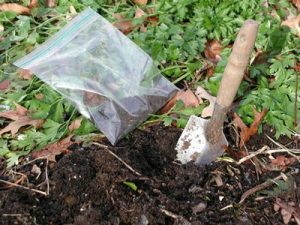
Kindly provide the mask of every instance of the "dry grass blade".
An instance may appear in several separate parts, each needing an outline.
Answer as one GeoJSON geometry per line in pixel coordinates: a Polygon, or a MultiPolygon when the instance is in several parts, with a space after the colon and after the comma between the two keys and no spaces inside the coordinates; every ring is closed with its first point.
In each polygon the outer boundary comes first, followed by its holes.
{"type": "Polygon", "coordinates": [[[242,204],[246,199],[247,198],[251,195],[270,186],[275,183],[274,182],[274,181],[279,180],[284,178],[285,176],[284,174],[280,174],[280,175],[274,178],[275,179],[268,180],[250,189],[244,193],[241,197],[239,204],[242,204]]]}
{"type": "Polygon", "coordinates": [[[293,151],[289,150],[288,148],[281,144],[277,142],[269,136],[267,134],[266,136],[267,138],[276,145],[280,148],[281,148],[285,150],[285,152],[294,157],[299,161],[297,162],[300,162],[300,158],[296,155],[295,155],[293,151]]]}
{"type": "Polygon", "coordinates": [[[108,146],[104,145],[94,142],[91,144],[93,144],[106,150],[106,151],[117,159],[129,169],[130,171],[139,176],[142,176],[142,174],[141,174],[135,170],[123,160],[118,156],[116,154],[109,150],[108,146]]]}
{"type": "Polygon", "coordinates": [[[2,183],[16,187],[22,188],[23,189],[32,191],[43,195],[45,196],[49,195],[47,193],[39,190],[30,188],[17,184],[13,183],[0,179],[0,183],[1,181],[2,183]]]}
{"type": "Polygon", "coordinates": [[[251,153],[251,154],[244,157],[240,159],[237,163],[239,165],[248,160],[249,160],[254,157],[258,155],[263,153],[264,152],[270,148],[267,146],[265,146],[260,149],[256,151],[251,153]]]}

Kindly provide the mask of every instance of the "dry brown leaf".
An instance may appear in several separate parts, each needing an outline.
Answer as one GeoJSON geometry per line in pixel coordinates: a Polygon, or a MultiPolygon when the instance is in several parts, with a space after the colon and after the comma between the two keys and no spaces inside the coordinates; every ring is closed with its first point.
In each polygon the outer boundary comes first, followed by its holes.
{"type": "Polygon", "coordinates": [[[27,109],[15,103],[17,109],[3,112],[0,112],[0,117],[6,118],[14,121],[10,123],[7,126],[0,130],[0,137],[3,133],[12,132],[10,133],[14,136],[17,133],[20,128],[29,125],[31,125],[37,128],[41,127],[44,121],[39,119],[33,119],[27,116],[27,109]]]}
{"type": "Polygon", "coordinates": [[[0,83],[0,90],[3,91],[7,89],[8,89],[9,86],[11,82],[10,80],[5,80],[1,82],[0,83]]]}
{"type": "Polygon", "coordinates": [[[55,158],[57,155],[70,153],[71,152],[68,148],[73,144],[78,142],[72,142],[71,139],[73,135],[70,135],[64,139],[61,140],[61,141],[51,144],[48,145],[42,149],[34,152],[30,155],[33,159],[42,157],[44,158],[48,158],[49,161],[56,162],[56,160],[55,158]]]}
{"type": "MultiPolygon", "coordinates": [[[[113,14],[113,17],[117,19],[117,21],[113,23],[113,25],[126,35],[127,34],[134,30],[132,29],[139,28],[142,32],[146,32],[147,30],[146,26],[147,24],[148,23],[144,23],[138,26],[135,26],[132,21],[132,19],[127,19],[123,17],[120,13],[117,13],[113,14]]],[[[138,7],[137,7],[134,18],[138,18],[145,17],[145,21],[151,23],[152,25],[155,23],[152,23],[153,18],[151,17],[147,17],[147,13],[138,7]]],[[[156,21],[155,24],[157,23],[156,21]]]]}
{"type": "Polygon", "coordinates": [[[124,34],[126,35],[130,33],[134,28],[134,26],[131,20],[126,19],[118,21],[112,24],[124,34]]]}
{"type": "Polygon", "coordinates": [[[300,14],[297,16],[291,15],[284,21],[282,23],[283,26],[288,26],[288,27],[297,31],[299,38],[300,36],[300,14]]]}
{"type": "Polygon", "coordinates": [[[22,79],[27,80],[31,80],[32,78],[32,72],[30,70],[26,69],[20,69],[18,72],[18,76],[22,79]]]}
{"type": "Polygon", "coordinates": [[[81,125],[82,118],[79,118],[75,120],[69,125],[69,132],[71,132],[79,128],[81,125]]]}
{"type": "Polygon", "coordinates": [[[297,9],[299,13],[300,11],[300,0],[292,0],[292,2],[295,6],[297,9]]]}
{"type": "Polygon", "coordinates": [[[268,111],[267,109],[263,109],[262,112],[257,112],[255,108],[253,108],[254,114],[254,120],[250,127],[247,127],[239,116],[235,113],[234,114],[234,122],[236,126],[240,129],[240,142],[239,146],[240,148],[244,146],[244,145],[250,138],[252,136],[257,133],[259,126],[261,123],[264,117],[268,111]]]}
{"type": "Polygon", "coordinates": [[[272,165],[277,167],[279,169],[283,171],[287,169],[288,166],[292,165],[297,162],[297,159],[293,157],[288,157],[281,155],[280,155],[275,158],[276,159],[271,159],[271,161],[272,165]]]}
{"type": "Polygon", "coordinates": [[[212,66],[207,68],[206,76],[209,78],[213,76],[214,74],[214,69],[216,69],[212,66]]]}
{"type": "Polygon", "coordinates": [[[17,120],[12,122],[4,128],[0,130],[0,136],[4,133],[11,132],[12,136],[13,136],[17,133],[20,128],[24,126],[31,125],[35,127],[35,128],[39,128],[43,124],[43,120],[33,119],[32,119],[27,116],[22,116],[17,120]]]}
{"type": "MultiPolygon", "coordinates": [[[[150,16],[146,18],[146,21],[152,25],[152,26],[156,26],[158,24],[159,18],[156,16],[150,16]]],[[[156,13],[156,9],[153,7],[149,7],[151,8],[147,8],[147,13],[151,15],[151,14],[155,14],[156,13]]]]}
{"type": "MultiPolygon", "coordinates": [[[[143,10],[138,7],[137,8],[135,14],[135,18],[140,18],[146,15],[146,14],[143,10]]],[[[145,32],[147,31],[147,29],[145,25],[144,26],[144,22],[140,27],[140,31],[145,32]]]]}
{"type": "Polygon", "coordinates": [[[115,19],[120,20],[124,20],[125,19],[124,16],[119,13],[113,13],[112,15],[115,19]]]}
{"type": "Polygon", "coordinates": [[[101,104],[107,100],[105,97],[96,93],[90,92],[85,91],[84,94],[84,103],[89,106],[95,106],[101,104]]]}
{"type": "Polygon", "coordinates": [[[140,5],[146,5],[148,2],[148,0],[133,0],[134,3],[140,5]]]}
{"type": "Polygon", "coordinates": [[[217,41],[215,40],[211,40],[213,41],[209,41],[206,43],[205,52],[205,57],[212,62],[216,64],[217,63],[221,60],[221,56],[220,55],[222,48],[221,44],[217,41]]]}
{"type": "Polygon", "coordinates": [[[52,8],[56,6],[56,1],[54,0],[46,0],[45,5],[47,6],[45,7],[52,8]]]}
{"type": "Polygon", "coordinates": [[[215,103],[216,101],[216,97],[210,95],[205,89],[200,86],[198,86],[196,91],[195,93],[199,100],[199,101],[203,101],[200,99],[207,99],[209,101],[209,105],[203,109],[202,114],[201,112],[201,117],[205,118],[208,117],[212,116],[214,108],[215,103]]]}
{"type": "Polygon", "coordinates": [[[6,4],[1,4],[0,7],[0,11],[8,11],[15,12],[17,14],[30,15],[30,8],[23,6],[19,4],[13,3],[4,3],[6,4]]]}
{"type": "Polygon", "coordinates": [[[276,202],[274,204],[274,209],[275,211],[279,211],[281,208],[281,213],[284,223],[284,224],[288,224],[292,221],[291,220],[293,216],[295,220],[298,225],[300,225],[300,210],[299,206],[295,206],[297,205],[293,202],[289,202],[287,203],[283,201],[279,198],[276,198],[276,202]]]}
{"type": "Polygon", "coordinates": [[[15,104],[16,108],[15,110],[11,110],[2,112],[0,112],[0,117],[6,118],[12,120],[18,120],[18,118],[23,116],[27,114],[27,109],[16,103],[15,104]]]}
{"type": "Polygon", "coordinates": [[[187,107],[192,106],[196,107],[200,104],[199,100],[195,95],[189,88],[188,90],[184,91],[180,91],[176,93],[176,94],[172,99],[168,101],[164,107],[159,112],[163,114],[169,112],[171,108],[175,105],[177,101],[182,100],[186,108],[187,107]]]}
{"type": "Polygon", "coordinates": [[[31,0],[30,5],[29,3],[29,8],[34,8],[38,6],[38,0],[31,0]]]}
{"type": "Polygon", "coordinates": [[[16,103],[14,103],[16,107],[16,113],[17,111],[18,115],[25,116],[27,113],[27,109],[24,107],[16,103]]]}
{"type": "Polygon", "coordinates": [[[135,18],[139,18],[144,16],[147,14],[140,8],[138,6],[135,12],[135,18]]]}
{"type": "Polygon", "coordinates": [[[112,24],[118,29],[124,34],[125,34],[125,35],[129,33],[134,29],[134,24],[133,26],[132,20],[124,18],[124,16],[119,13],[115,13],[114,15],[113,13],[113,17],[117,19],[117,21],[112,24]]]}

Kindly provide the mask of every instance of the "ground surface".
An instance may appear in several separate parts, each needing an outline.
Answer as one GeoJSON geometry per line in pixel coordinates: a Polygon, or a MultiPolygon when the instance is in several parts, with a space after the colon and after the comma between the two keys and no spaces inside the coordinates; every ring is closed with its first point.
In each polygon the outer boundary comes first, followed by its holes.
{"type": "MultiPolygon", "coordinates": [[[[247,163],[238,166],[234,163],[222,162],[213,163],[211,166],[201,167],[190,164],[182,166],[174,162],[175,153],[174,148],[181,131],[175,128],[164,128],[157,126],[142,131],[138,130],[134,131],[130,137],[121,141],[117,147],[109,147],[109,150],[115,153],[136,171],[142,175],[140,176],[131,171],[119,160],[110,154],[106,147],[93,146],[86,148],[74,145],[73,152],[58,159],[58,163],[49,163],[48,170],[50,193],[47,197],[29,190],[2,185],[0,193],[0,224],[75,224],[79,225],[100,224],[231,224],[283,224],[281,214],[273,210],[275,198],[266,198],[256,201],[257,193],[248,197],[243,204],[238,204],[243,193],[268,179],[278,176],[281,172],[270,172],[257,176],[254,165],[247,163]],[[136,192],[123,182],[128,181],[134,183],[137,187],[136,192]]],[[[19,169],[18,171],[26,174],[31,187],[42,190],[46,190],[45,177],[46,160],[38,160],[19,169]],[[42,169],[42,173],[37,179],[32,169],[34,165],[42,169]]],[[[259,149],[264,144],[274,145],[263,135],[251,138],[248,148],[259,149]]],[[[294,174],[295,188],[300,185],[299,174],[294,174]]],[[[1,179],[8,179],[5,172],[0,170],[1,179]]],[[[282,143],[288,145],[289,139],[283,137],[282,143]]],[[[286,192],[282,198],[292,199],[286,192]]],[[[298,196],[296,191],[293,201],[297,201],[298,196]]]]}

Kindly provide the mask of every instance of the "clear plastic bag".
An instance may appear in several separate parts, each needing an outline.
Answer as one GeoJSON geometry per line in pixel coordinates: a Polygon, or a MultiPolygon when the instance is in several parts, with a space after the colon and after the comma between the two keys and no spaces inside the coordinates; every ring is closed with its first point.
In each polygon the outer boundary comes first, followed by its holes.
{"type": "Polygon", "coordinates": [[[78,15],[56,34],[31,53],[16,62],[15,65],[21,68],[30,70],[37,76],[56,90],[74,102],[81,114],[93,121],[98,128],[103,132],[113,145],[122,137],[141,123],[152,113],[158,110],[174,95],[177,90],[175,86],[162,76],[150,57],[141,49],[106,20],[94,11],[89,8],[78,15]]]}

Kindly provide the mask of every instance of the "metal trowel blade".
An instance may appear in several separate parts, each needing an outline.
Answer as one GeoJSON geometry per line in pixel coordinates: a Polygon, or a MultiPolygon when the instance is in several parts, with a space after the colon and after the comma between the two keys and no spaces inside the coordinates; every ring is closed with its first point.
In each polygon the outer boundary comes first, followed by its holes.
{"type": "Polygon", "coordinates": [[[188,162],[192,161],[196,164],[208,164],[216,160],[216,158],[220,156],[224,153],[225,147],[228,143],[223,132],[220,136],[218,141],[213,144],[208,142],[205,133],[206,127],[209,123],[209,120],[203,119],[199,117],[192,115],[189,120],[178,141],[175,149],[177,150],[177,160],[184,164],[188,162]]]}

